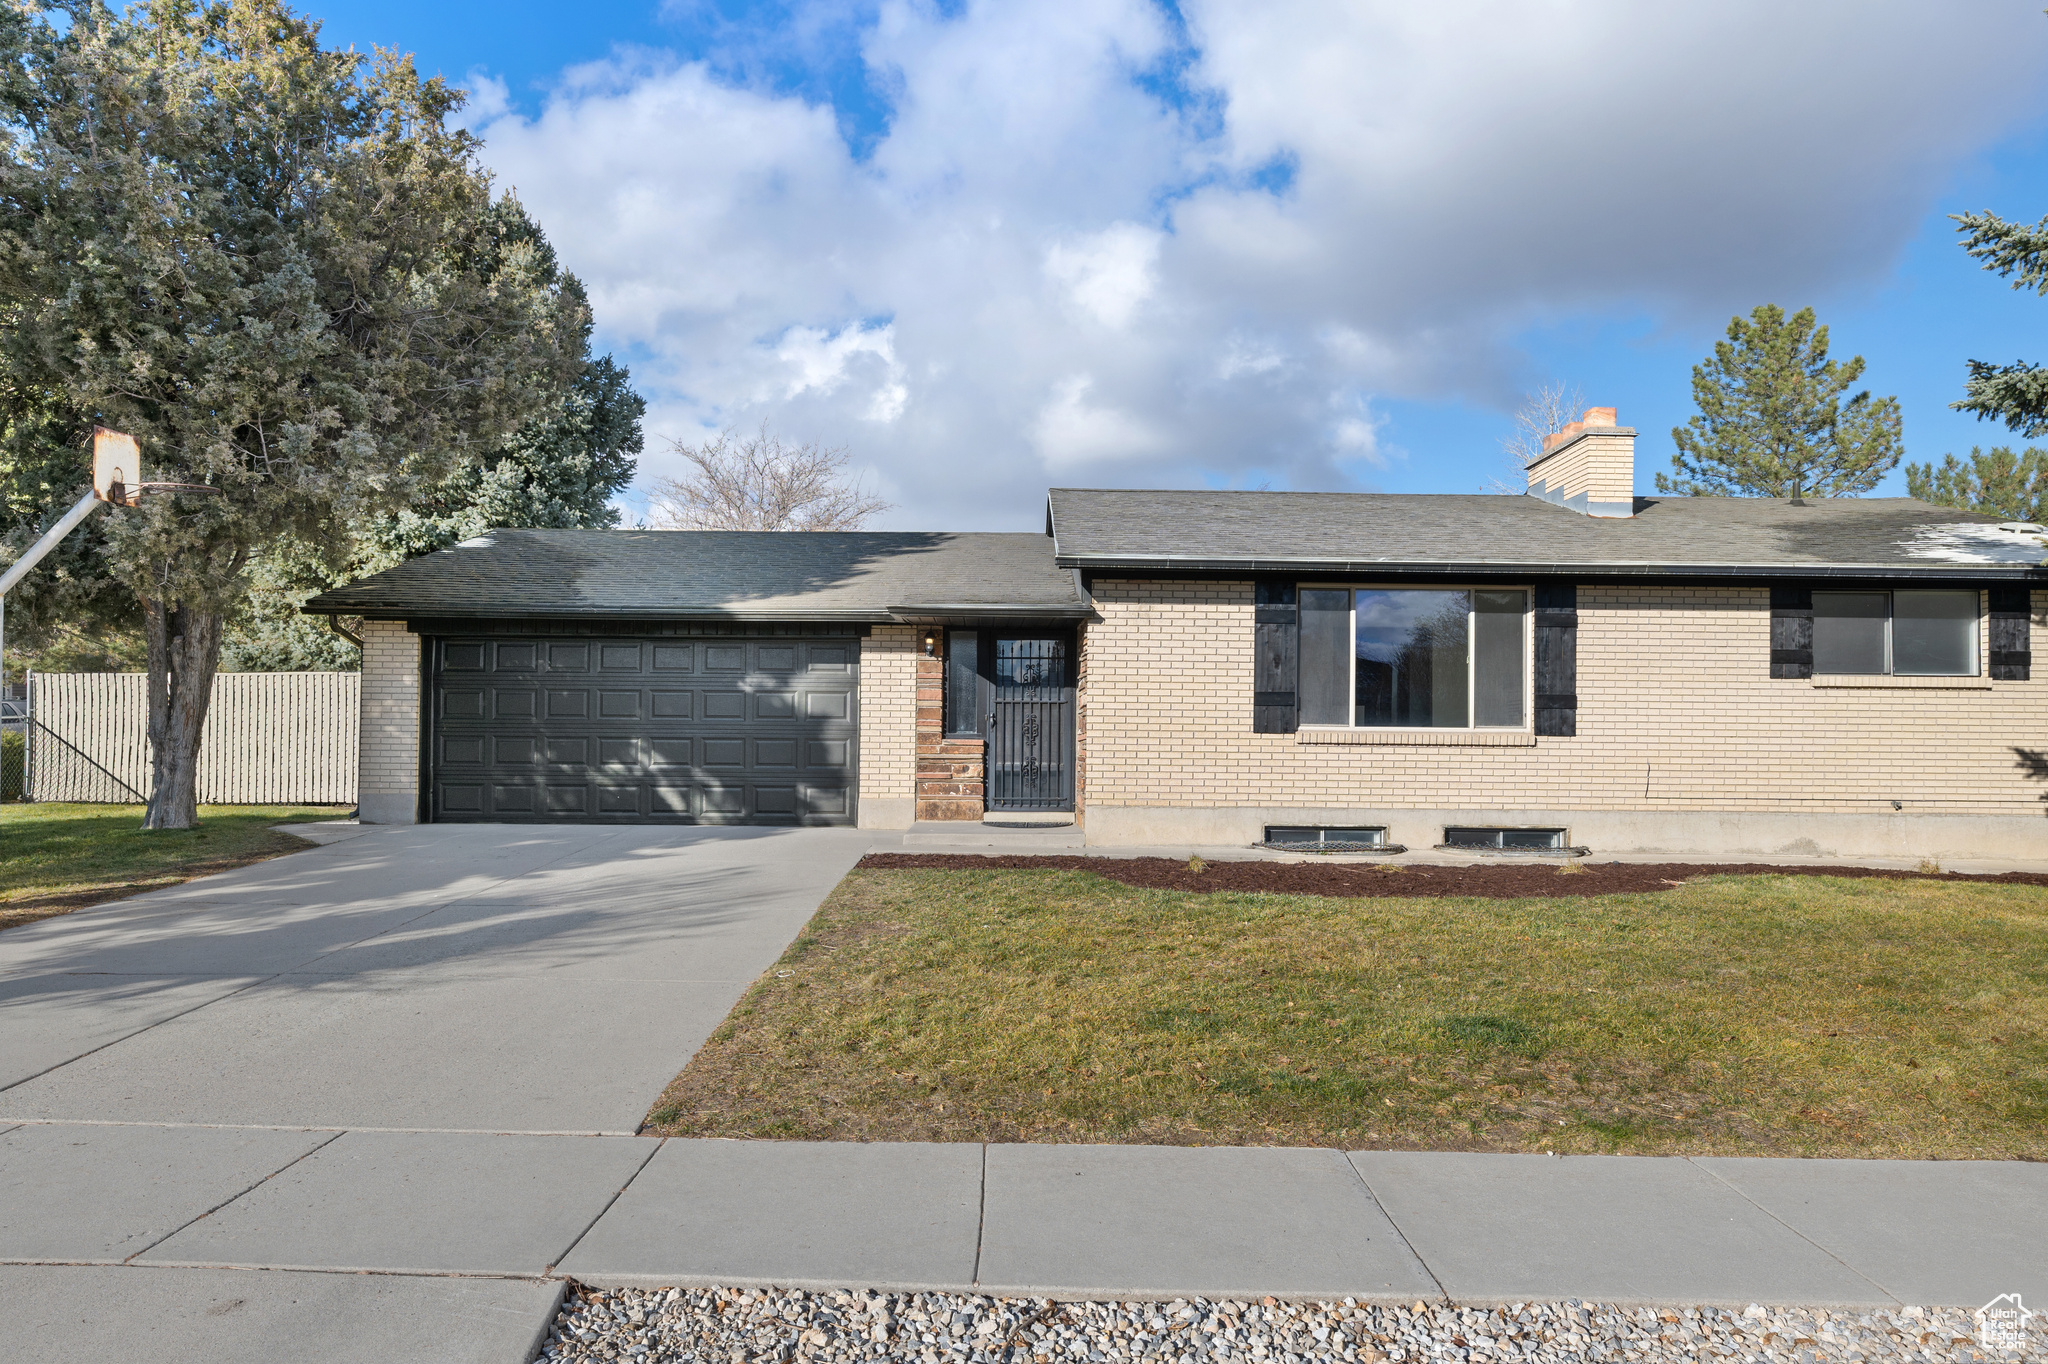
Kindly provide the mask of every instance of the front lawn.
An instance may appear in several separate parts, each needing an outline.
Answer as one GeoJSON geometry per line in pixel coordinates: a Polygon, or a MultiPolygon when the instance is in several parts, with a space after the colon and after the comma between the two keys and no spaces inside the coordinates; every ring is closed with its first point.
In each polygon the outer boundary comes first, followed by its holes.
{"type": "Polygon", "coordinates": [[[873,1140],[1219,1143],[1584,1152],[2048,1158],[2048,890],[2025,885],[1781,875],[1704,877],[1662,892],[1545,899],[1342,898],[1133,888],[1078,870],[857,870],[844,881],[775,969],[761,979],[654,1106],[649,1130],[673,1135],[873,1140]]]}
{"type": "Polygon", "coordinates": [[[298,837],[272,831],[273,824],[346,817],[346,808],[283,806],[202,806],[196,830],[143,832],[141,805],[18,803],[0,804],[0,930],[312,846],[298,837]]]}

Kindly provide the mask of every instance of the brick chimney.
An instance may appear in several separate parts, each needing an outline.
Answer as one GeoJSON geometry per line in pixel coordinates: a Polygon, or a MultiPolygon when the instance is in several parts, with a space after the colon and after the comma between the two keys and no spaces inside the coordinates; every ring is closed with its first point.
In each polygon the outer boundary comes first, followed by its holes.
{"type": "Polygon", "coordinates": [[[1589,407],[1581,418],[1544,438],[1542,455],[1528,465],[1528,494],[1592,516],[1625,517],[1633,516],[1633,450],[1635,430],[1617,425],[1617,409],[1610,407],[1589,407]]]}

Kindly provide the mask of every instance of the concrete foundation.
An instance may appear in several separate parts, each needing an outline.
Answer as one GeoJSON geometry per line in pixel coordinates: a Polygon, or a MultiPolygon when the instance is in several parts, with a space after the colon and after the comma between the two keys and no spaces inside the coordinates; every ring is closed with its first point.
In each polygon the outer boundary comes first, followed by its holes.
{"type": "Polygon", "coordinates": [[[1711,811],[1576,811],[1565,809],[1506,810],[1111,806],[1091,804],[1085,832],[1089,846],[1231,846],[1259,842],[1267,825],[1383,826],[1389,842],[1419,849],[1442,844],[1446,825],[1566,828],[1568,842],[1589,847],[1592,855],[1654,853],[1678,856],[1767,855],[2010,860],[2048,859],[2048,817],[1970,816],[1904,812],[1885,814],[1711,811]]]}
{"type": "Polygon", "coordinates": [[[856,823],[861,829],[906,830],[913,825],[916,800],[912,797],[876,797],[863,795],[859,800],[856,823]]]}
{"type": "Polygon", "coordinates": [[[410,825],[418,822],[418,798],[414,792],[383,793],[365,792],[359,796],[358,821],[363,824],[396,825],[410,825]]]}

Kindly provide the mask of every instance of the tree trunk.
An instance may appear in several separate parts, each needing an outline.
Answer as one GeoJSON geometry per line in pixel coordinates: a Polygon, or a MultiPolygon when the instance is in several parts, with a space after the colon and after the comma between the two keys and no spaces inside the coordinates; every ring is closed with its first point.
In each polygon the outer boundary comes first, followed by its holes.
{"type": "Polygon", "coordinates": [[[143,828],[153,830],[188,829],[197,826],[196,802],[197,758],[223,638],[225,615],[144,598],[148,677],[148,738],[151,750],[153,787],[143,828]]]}

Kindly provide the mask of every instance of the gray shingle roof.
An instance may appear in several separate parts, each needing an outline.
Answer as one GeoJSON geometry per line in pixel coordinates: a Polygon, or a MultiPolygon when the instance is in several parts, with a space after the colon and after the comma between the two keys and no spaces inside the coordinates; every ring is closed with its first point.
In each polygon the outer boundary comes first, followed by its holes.
{"type": "Polygon", "coordinates": [[[1018,615],[1079,618],[1089,611],[1072,572],[1054,566],[1051,539],[1037,534],[688,532],[633,530],[498,530],[449,550],[433,553],[316,596],[303,608],[310,613],[343,613],[381,619],[589,617],[834,621],[884,621],[1018,615]]]}
{"type": "Polygon", "coordinates": [[[1529,496],[1054,489],[1047,512],[1060,566],[1092,571],[1245,571],[1567,573],[1580,576],[1939,577],[2042,580],[2048,552],[2038,535],[2001,531],[1997,519],[1905,499],[1832,499],[1795,506],[1784,500],[1719,497],[1638,499],[1634,518],[1594,518],[1529,496]]]}

